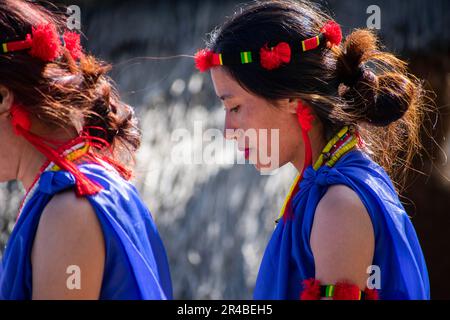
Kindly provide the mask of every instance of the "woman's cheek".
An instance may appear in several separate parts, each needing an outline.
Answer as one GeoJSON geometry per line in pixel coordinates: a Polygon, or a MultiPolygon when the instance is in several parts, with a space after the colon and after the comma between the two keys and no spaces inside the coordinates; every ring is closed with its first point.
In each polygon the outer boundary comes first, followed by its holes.
{"type": "Polygon", "coordinates": [[[12,132],[11,125],[2,119],[0,122],[0,182],[5,182],[13,180],[17,178],[16,175],[19,159],[19,152],[21,143],[17,138],[12,132]]]}

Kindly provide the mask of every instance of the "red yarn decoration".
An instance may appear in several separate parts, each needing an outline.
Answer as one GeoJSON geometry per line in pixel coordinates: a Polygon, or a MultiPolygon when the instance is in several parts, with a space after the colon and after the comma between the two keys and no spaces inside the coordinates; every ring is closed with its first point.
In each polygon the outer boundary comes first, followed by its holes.
{"type": "Polygon", "coordinates": [[[20,132],[19,128],[23,128],[25,130],[29,131],[31,128],[31,122],[27,112],[22,108],[18,105],[14,103],[11,107],[10,111],[11,117],[11,121],[13,128],[15,134],[19,136],[20,132]]]}
{"type": "Polygon", "coordinates": [[[314,117],[309,107],[301,102],[302,101],[299,101],[297,111],[297,115],[298,121],[300,125],[303,130],[307,131],[311,130],[312,126],[312,122],[314,119],[314,117]]]}
{"type": "MultiPolygon", "coordinates": [[[[49,23],[50,24],[42,24],[32,28],[32,34],[27,34],[25,40],[11,42],[5,43],[7,52],[11,52],[25,50],[29,50],[30,55],[46,62],[50,62],[53,61],[61,55],[62,44],[56,28],[53,24],[49,23]]],[[[79,33],[67,31],[62,36],[65,46],[73,58],[77,60],[81,58],[83,54],[80,42],[80,37],[79,33]]]]}
{"type": "Polygon", "coordinates": [[[336,284],[334,289],[333,300],[360,300],[360,290],[358,286],[351,284],[343,282],[340,282],[336,284]]]}
{"type": "Polygon", "coordinates": [[[364,291],[365,296],[365,300],[379,300],[379,296],[378,291],[379,290],[373,289],[366,288],[364,291]]]}
{"type": "Polygon", "coordinates": [[[302,281],[304,282],[303,283],[303,290],[300,295],[300,300],[321,300],[320,284],[321,286],[320,281],[317,280],[313,278],[302,281]]]}
{"type": "Polygon", "coordinates": [[[196,68],[201,72],[205,72],[214,66],[213,59],[213,57],[214,53],[210,50],[206,49],[202,49],[197,52],[194,57],[195,61],[196,68]]]}
{"type": "Polygon", "coordinates": [[[311,143],[309,138],[308,133],[312,128],[312,121],[315,119],[311,112],[310,108],[306,105],[299,101],[297,111],[297,118],[302,130],[302,136],[304,141],[305,147],[305,156],[303,169],[301,174],[302,176],[306,168],[307,167],[312,164],[312,150],[311,143]]]}
{"type": "Polygon", "coordinates": [[[32,42],[31,46],[30,55],[37,58],[47,62],[53,61],[60,55],[61,51],[61,42],[57,32],[56,27],[52,24],[44,24],[32,28],[32,42]]]}
{"type": "Polygon", "coordinates": [[[71,173],[74,177],[76,182],[75,190],[78,197],[98,194],[102,189],[102,187],[88,178],[79,170],[75,164],[68,160],[56,150],[51,148],[42,137],[40,137],[30,132],[31,125],[31,121],[27,112],[19,104],[14,104],[11,108],[11,121],[14,128],[14,132],[18,135],[21,135],[49,160],[56,164],[61,168],[71,173]]]}
{"type": "MultiPolygon", "coordinates": [[[[303,178],[304,172],[308,166],[312,164],[312,148],[308,133],[312,127],[312,122],[314,118],[309,107],[300,101],[299,100],[297,110],[297,117],[299,124],[301,128],[302,136],[304,143],[304,163],[303,168],[300,174],[300,182],[303,178]]],[[[283,214],[283,219],[285,222],[289,219],[293,217],[292,201],[293,197],[299,190],[299,185],[297,184],[294,188],[291,198],[289,199],[284,213],[283,214]]]]}
{"type": "Polygon", "coordinates": [[[260,49],[260,61],[262,67],[268,70],[272,70],[278,68],[283,64],[288,64],[291,59],[291,49],[288,43],[282,42],[276,46],[270,49],[267,45],[260,49]]]}
{"type": "Polygon", "coordinates": [[[80,42],[80,34],[79,34],[75,32],[66,31],[63,35],[64,43],[65,41],[65,46],[71,55],[74,60],[78,60],[82,57],[83,53],[82,52],[82,48],[80,42]]]}
{"type": "MultiPolygon", "coordinates": [[[[333,300],[360,300],[360,290],[358,286],[344,282],[338,282],[334,287],[333,300]]],[[[300,295],[300,300],[319,300],[322,298],[321,293],[321,282],[316,279],[312,278],[303,281],[303,290],[300,295]]],[[[379,300],[378,291],[375,289],[370,289],[366,288],[364,292],[364,300],[379,300]]]]}
{"type": "Polygon", "coordinates": [[[321,30],[321,33],[323,33],[328,41],[329,41],[331,45],[336,45],[336,46],[340,44],[342,40],[342,31],[340,25],[334,21],[330,20],[325,24],[321,30]]]}

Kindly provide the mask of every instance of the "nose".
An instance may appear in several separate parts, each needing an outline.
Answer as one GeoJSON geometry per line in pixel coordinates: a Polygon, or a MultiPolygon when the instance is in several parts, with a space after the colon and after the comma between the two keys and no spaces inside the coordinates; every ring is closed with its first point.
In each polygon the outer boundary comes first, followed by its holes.
{"type": "Polygon", "coordinates": [[[230,115],[229,117],[228,111],[225,116],[224,132],[223,133],[225,139],[229,140],[236,139],[236,128],[231,122],[230,115]]]}

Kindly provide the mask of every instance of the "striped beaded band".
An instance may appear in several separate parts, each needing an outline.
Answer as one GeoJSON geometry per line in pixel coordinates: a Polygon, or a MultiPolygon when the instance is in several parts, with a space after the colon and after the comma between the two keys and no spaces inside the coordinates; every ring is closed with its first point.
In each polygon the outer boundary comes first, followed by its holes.
{"type": "Polygon", "coordinates": [[[303,52],[307,51],[312,50],[320,46],[321,40],[322,35],[320,36],[316,36],[312,38],[302,41],[301,44],[303,52]]]}
{"type": "MultiPolygon", "coordinates": [[[[323,298],[333,298],[335,293],[335,290],[336,286],[334,285],[321,285],[320,288],[320,297],[323,298]]],[[[358,293],[358,298],[355,300],[362,300],[365,298],[365,294],[363,291],[359,290],[358,293]]]]}
{"type": "Polygon", "coordinates": [[[2,43],[1,48],[2,52],[0,53],[5,53],[29,49],[31,46],[32,40],[31,42],[31,37],[27,37],[25,40],[10,42],[8,42],[2,43]]]}
{"type": "Polygon", "coordinates": [[[320,285],[321,297],[328,298],[332,298],[334,294],[335,285],[323,285],[321,287],[320,285]]]}
{"type": "Polygon", "coordinates": [[[252,63],[253,61],[252,56],[252,52],[248,51],[244,52],[242,52],[240,53],[241,59],[241,63],[243,64],[252,63]]]}

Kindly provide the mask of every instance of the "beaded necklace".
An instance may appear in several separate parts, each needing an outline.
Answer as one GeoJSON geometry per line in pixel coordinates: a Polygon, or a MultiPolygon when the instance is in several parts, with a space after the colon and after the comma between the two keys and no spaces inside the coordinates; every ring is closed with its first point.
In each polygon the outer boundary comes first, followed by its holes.
{"type": "MultiPolygon", "coordinates": [[[[18,220],[24,208],[28,202],[33,196],[38,188],[39,184],[39,179],[43,172],[50,171],[57,171],[62,170],[52,162],[46,161],[40,170],[38,174],[33,182],[31,186],[27,191],[23,199],[19,209],[19,213],[16,221],[18,220]]],[[[81,142],[65,150],[62,154],[67,160],[71,161],[75,161],[86,155],[89,151],[90,144],[85,142],[81,142]]]]}
{"type": "MultiPolygon", "coordinates": [[[[325,165],[332,168],[338,160],[344,155],[351,150],[358,144],[359,140],[355,126],[344,126],[327,144],[324,148],[312,168],[316,171],[322,166],[325,165]]],[[[298,189],[298,185],[302,176],[299,173],[291,186],[278,217],[274,223],[278,223],[282,217],[286,214],[291,205],[292,199],[298,189]]]]}

